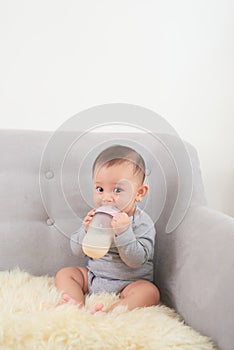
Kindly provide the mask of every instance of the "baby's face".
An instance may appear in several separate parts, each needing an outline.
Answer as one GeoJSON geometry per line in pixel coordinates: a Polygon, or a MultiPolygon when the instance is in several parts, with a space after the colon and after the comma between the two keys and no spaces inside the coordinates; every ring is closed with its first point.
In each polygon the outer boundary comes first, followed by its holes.
{"type": "Polygon", "coordinates": [[[125,212],[129,215],[133,215],[135,208],[135,201],[141,200],[139,196],[143,185],[141,184],[139,174],[133,174],[133,165],[127,162],[123,162],[125,163],[113,165],[108,167],[104,165],[96,169],[94,173],[93,182],[93,190],[94,204],[96,208],[103,205],[112,205],[118,208],[120,211],[125,212]]]}

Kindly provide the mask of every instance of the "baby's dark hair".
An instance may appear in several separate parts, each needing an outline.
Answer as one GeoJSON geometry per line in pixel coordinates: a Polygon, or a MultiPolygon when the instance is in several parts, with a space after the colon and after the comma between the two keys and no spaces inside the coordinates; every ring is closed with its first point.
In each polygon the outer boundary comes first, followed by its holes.
{"type": "Polygon", "coordinates": [[[120,164],[127,162],[131,163],[133,166],[133,173],[138,175],[142,177],[141,178],[142,183],[143,183],[145,176],[145,164],[144,160],[140,154],[133,149],[129,147],[121,145],[114,145],[110,147],[109,147],[101,152],[96,159],[93,165],[93,169],[92,170],[94,175],[95,168],[96,169],[99,165],[99,167],[106,166],[108,167],[113,165],[120,164]]]}

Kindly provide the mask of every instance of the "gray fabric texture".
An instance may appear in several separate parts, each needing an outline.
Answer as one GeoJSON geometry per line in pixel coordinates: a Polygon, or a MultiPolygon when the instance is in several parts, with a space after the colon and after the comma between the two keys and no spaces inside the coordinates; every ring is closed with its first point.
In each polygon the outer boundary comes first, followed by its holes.
{"type": "Polygon", "coordinates": [[[74,257],[70,248],[70,235],[81,225],[82,219],[92,206],[91,179],[91,164],[96,155],[104,148],[114,143],[121,143],[134,147],[141,152],[147,163],[147,178],[150,188],[147,198],[141,203],[142,207],[155,223],[157,232],[155,248],[154,269],[154,279],[161,292],[162,301],[180,313],[187,323],[202,333],[212,338],[222,350],[233,350],[234,342],[234,304],[233,299],[234,275],[234,219],[207,207],[201,176],[197,152],[190,144],[184,143],[191,165],[193,179],[191,200],[188,201],[191,172],[187,166],[188,177],[178,179],[178,173],[184,170],[181,144],[175,137],[163,135],[152,138],[151,134],[137,133],[111,134],[89,133],[83,137],[74,132],[62,132],[56,134],[56,140],[51,141],[52,132],[1,130],[0,135],[1,168],[0,175],[0,270],[7,270],[18,267],[36,275],[48,274],[53,276],[61,267],[75,265],[86,265],[86,259],[74,257]],[[173,213],[177,212],[170,227],[174,229],[167,234],[168,222],[173,213]],[[179,204],[179,192],[182,196],[179,204]]]}

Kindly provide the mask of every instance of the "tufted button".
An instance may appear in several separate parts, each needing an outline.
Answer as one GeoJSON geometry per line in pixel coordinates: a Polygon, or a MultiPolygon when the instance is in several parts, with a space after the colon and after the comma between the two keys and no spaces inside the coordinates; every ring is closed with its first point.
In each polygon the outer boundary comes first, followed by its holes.
{"type": "Polygon", "coordinates": [[[52,218],[48,218],[46,221],[46,222],[48,226],[52,226],[54,224],[54,220],[52,218]]]}
{"type": "Polygon", "coordinates": [[[48,171],[45,173],[45,177],[48,179],[52,179],[54,177],[54,173],[52,171],[48,171]]]}

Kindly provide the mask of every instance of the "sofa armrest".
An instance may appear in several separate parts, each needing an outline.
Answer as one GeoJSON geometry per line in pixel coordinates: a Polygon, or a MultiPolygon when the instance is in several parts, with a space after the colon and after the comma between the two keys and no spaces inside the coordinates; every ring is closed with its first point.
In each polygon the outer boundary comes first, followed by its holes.
{"type": "Polygon", "coordinates": [[[162,266],[162,272],[159,272],[159,279],[162,283],[162,292],[165,296],[165,302],[176,309],[181,315],[187,323],[202,333],[212,338],[222,350],[232,350],[234,342],[234,334],[233,330],[234,320],[234,300],[233,296],[234,284],[234,219],[221,213],[205,207],[199,206],[193,206],[189,210],[180,226],[171,234],[167,235],[164,232],[159,240],[160,250],[167,249],[167,254],[158,258],[158,271],[162,266]]]}

